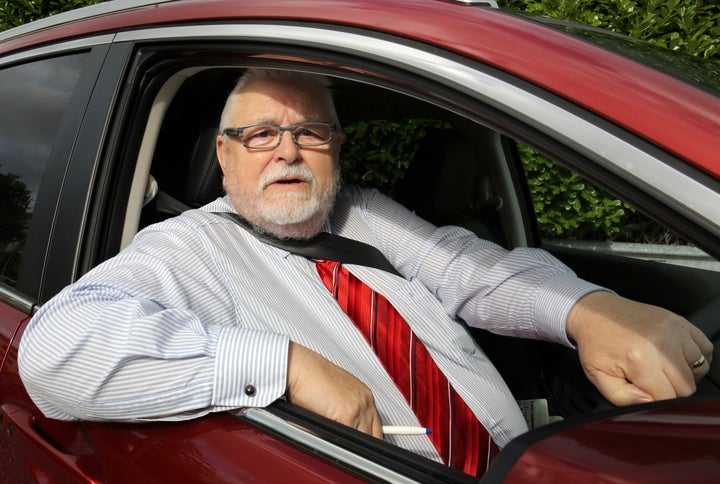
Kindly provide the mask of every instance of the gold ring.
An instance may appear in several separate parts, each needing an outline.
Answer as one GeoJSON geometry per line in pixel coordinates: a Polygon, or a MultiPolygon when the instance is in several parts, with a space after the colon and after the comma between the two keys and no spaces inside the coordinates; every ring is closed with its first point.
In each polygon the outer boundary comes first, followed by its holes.
{"type": "Polygon", "coordinates": [[[704,356],[701,356],[698,360],[694,362],[690,365],[692,369],[695,369],[700,367],[705,364],[706,360],[704,356]]]}

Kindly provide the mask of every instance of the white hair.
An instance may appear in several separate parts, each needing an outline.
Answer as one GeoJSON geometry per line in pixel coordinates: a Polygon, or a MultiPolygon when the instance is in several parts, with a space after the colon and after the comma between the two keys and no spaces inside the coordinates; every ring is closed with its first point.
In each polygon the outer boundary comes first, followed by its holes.
{"type": "Polygon", "coordinates": [[[245,71],[236,84],[233,90],[228,97],[220,119],[220,134],[224,129],[229,127],[237,106],[236,99],[245,89],[249,85],[257,81],[278,81],[304,85],[321,93],[323,100],[332,116],[334,121],[338,123],[336,111],[330,89],[331,84],[328,78],[323,76],[294,71],[259,68],[250,68],[245,71]]]}

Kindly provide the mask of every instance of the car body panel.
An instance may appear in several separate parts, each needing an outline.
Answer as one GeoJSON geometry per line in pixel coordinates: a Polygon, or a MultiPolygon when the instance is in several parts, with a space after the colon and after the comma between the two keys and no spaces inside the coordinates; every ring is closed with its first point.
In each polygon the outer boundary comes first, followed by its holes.
{"type": "MultiPolygon", "coordinates": [[[[546,483],[590,481],[597,482],[682,482],[705,483],[715,482],[720,472],[720,463],[718,459],[717,440],[720,435],[720,406],[717,400],[654,405],[653,408],[624,413],[559,431],[529,446],[505,478],[504,483],[527,482],[546,483]]],[[[545,431],[553,432],[549,426],[545,431]]]]}
{"type": "Polygon", "coordinates": [[[181,482],[192,476],[193,482],[219,483],[246,482],[262,477],[263,481],[283,481],[292,476],[293,482],[311,483],[320,482],[366,482],[322,460],[309,458],[306,452],[246,424],[228,414],[223,414],[182,425],[153,424],[125,426],[119,425],[89,425],[88,434],[97,445],[96,452],[104,464],[104,469],[109,475],[122,476],[130,482],[181,482]],[[173,465],[156,465],[172,459],[173,465]]]}
{"type": "MultiPolygon", "coordinates": [[[[427,474],[427,479],[409,478],[390,463],[373,464],[361,446],[393,457],[393,447],[380,441],[351,448],[336,428],[323,435],[308,420],[292,425],[268,418],[272,411],[243,415],[217,414],[184,423],[115,424],[60,422],[45,419],[33,405],[20,382],[17,366],[18,339],[34,308],[116,248],[117,233],[103,233],[113,205],[124,206],[129,192],[127,169],[111,153],[132,143],[126,136],[135,121],[129,114],[138,98],[143,48],[196,45],[198,52],[213,52],[210,45],[273,45],[276,49],[292,47],[293,54],[282,58],[274,49],[257,53],[257,61],[272,59],[400,85],[388,72],[391,68],[404,74],[405,90],[483,120],[487,105],[550,138],[554,136],[613,181],[622,182],[621,193],[639,191],[657,203],[657,212],[668,212],[706,230],[708,245],[716,244],[720,235],[720,136],[720,98],[583,41],[505,13],[438,0],[397,1],[375,0],[272,1],[188,0],[152,4],[146,1],[110,2],[0,34],[0,67],[57,53],[90,49],[93,54],[50,175],[48,201],[39,204],[38,223],[46,233],[31,250],[38,255],[26,299],[0,286],[0,391],[2,411],[2,447],[11,449],[0,460],[14,469],[23,460],[23,479],[93,482],[186,480],[221,482],[256,479],[301,482],[384,480],[462,481],[455,473],[427,474]],[[446,90],[434,97],[426,88],[431,80],[446,90]],[[387,69],[375,71],[361,62],[371,60],[387,69]]],[[[630,410],[529,434],[502,452],[488,479],[506,476],[510,482],[576,482],[580,480],[707,480],[720,474],[720,401],[706,399],[630,410]]],[[[628,286],[652,279],[654,268],[615,261],[608,282],[616,281],[623,267],[636,271],[628,286]]],[[[688,278],[701,282],[713,293],[716,277],[688,278]]],[[[666,297],[651,284],[637,293],[666,297]]],[[[676,271],[664,271],[663,278],[677,279],[676,271]]],[[[602,263],[592,260],[590,274],[602,263]]]]}
{"type": "Polygon", "coordinates": [[[0,304],[0,320],[11,324],[4,324],[0,328],[0,374],[1,374],[7,359],[16,336],[19,332],[21,326],[28,318],[28,314],[9,305],[4,304],[0,304]],[[15,321],[15,326],[11,323],[15,321]]]}

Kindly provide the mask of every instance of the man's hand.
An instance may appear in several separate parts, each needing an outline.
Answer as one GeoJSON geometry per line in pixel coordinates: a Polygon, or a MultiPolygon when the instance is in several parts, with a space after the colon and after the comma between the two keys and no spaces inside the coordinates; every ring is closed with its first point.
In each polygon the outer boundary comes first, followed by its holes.
{"type": "Polygon", "coordinates": [[[291,342],[289,348],[286,398],[291,402],[340,423],[381,439],[383,438],[381,418],[376,408],[371,390],[354,376],[308,348],[291,342]]]}
{"type": "Polygon", "coordinates": [[[576,342],[582,365],[587,376],[607,399],[617,405],[625,405],[692,395],[696,389],[695,383],[707,373],[712,356],[712,343],[693,325],[679,316],[661,308],[636,302],[605,292],[594,292],[581,299],[571,310],[567,323],[568,336],[576,342]],[[696,368],[692,368],[693,363],[702,361],[703,356],[706,362],[696,368]]]}

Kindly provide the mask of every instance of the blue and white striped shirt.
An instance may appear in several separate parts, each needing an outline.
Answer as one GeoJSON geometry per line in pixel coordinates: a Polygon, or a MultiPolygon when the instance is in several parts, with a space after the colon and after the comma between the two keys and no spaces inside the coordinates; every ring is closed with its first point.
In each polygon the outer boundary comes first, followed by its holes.
{"type": "MultiPolygon", "coordinates": [[[[268,405],[285,394],[288,344],[290,339],[315,351],[356,376],[372,390],[384,424],[419,426],[414,414],[361,335],[323,285],[312,261],[263,243],[232,222],[207,212],[234,210],[227,197],[142,230],[128,248],[88,273],[44,305],[30,323],[20,344],[19,366],[25,386],[38,407],[50,418],[97,420],[183,420],[213,412],[268,405]],[[257,389],[251,396],[243,391],[249,383],[257,389]]],[[[441,369],[501,447],[526,429],[525,422],[503,379],[455,318],[461,318],[471,325],[506,334],[566,343],[565,320],[576,300],[599,287],[577,279],[569,269],[544,251],[522,248],[509,252],[458,227],[434,227],[376,191],[347,187],[341,193],[327,230],[377,246],[404,277],[352,264],[348,269],[395,305],[426,346],[441,369]]],[[[428,437],[386,436],[387,440],[438,461],[439,457],[428,437]]]]}

